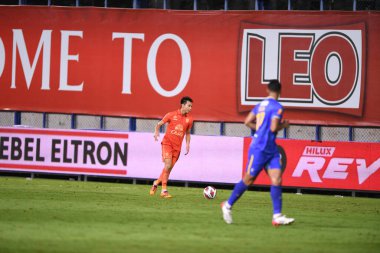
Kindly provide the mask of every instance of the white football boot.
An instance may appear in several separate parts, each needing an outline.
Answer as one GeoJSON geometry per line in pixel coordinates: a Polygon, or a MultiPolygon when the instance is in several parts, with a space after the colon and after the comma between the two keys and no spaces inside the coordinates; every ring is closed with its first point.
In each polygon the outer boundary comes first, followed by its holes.
{"type": "Polygon", "coordinates": [[[223,214],[223,218],[226,223],[228,224],[232,224],[233,220],[232,219],[232,212],[231,208],[227,208],[226,203],[226,201],[221,203],[221,209],[223,214]]]}
{"type": "Polygon", "coordinates": [[[272,222],[272,224],[273,226],[288,225],[294,222],[296,220],[293,218],[289,218],[284,215],[281,214],[276,217],[273,217],[272,222]]]}

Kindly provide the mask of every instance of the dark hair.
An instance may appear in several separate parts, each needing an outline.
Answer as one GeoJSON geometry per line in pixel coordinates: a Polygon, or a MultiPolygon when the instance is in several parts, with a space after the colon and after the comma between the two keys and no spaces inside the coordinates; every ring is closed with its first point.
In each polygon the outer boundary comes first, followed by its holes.
{"type": "Polygon", "coordinates": [[[277,80],[270,80],[269,85],[268,83],[268,88],[270,91],[279,93],[281,90],[281,83],[277,80]]]}
{"type": "Polygon", "coordinates": [[[192,103],[193,102],[192,98],[191,98],[187,96],[183,97],[181,99],[181,104],[186,104],[187,102],[188,101],[192,103]]]}

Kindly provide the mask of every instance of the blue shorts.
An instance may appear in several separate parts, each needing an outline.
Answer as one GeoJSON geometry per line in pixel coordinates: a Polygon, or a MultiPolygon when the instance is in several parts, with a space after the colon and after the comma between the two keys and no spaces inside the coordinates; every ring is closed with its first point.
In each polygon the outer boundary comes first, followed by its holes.
{"type": "Polygon", "coordinates": [[[249,149],[248,156],[248,163],[246,168],[246,172],[250,174],[251,176],[256,177],[264,168],[267,169],[281,169],[281,162],[280,155],[278,151],[274,153],[267,153],[263,151],[255,149],[249,149]]]}

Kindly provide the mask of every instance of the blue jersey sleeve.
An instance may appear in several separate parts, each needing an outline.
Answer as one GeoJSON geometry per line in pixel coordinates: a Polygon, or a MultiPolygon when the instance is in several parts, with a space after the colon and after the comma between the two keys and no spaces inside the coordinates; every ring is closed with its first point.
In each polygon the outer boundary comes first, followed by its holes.
{"type": "Polygon", "coordinates": [[[273,119],[274,118],[279,118],[280,120],[282,119],[283,111],[283,107],[281,106],[274,108],[274,112],[273,110],[271,118],[273,119]]]}
{"type": "Polygon", "coordinates": [[[251,113],[254,113],[252,114],[257,115],[259,106],[259,105],[260,104],[256,105],[255,106],[251,111],[251,113]]]}

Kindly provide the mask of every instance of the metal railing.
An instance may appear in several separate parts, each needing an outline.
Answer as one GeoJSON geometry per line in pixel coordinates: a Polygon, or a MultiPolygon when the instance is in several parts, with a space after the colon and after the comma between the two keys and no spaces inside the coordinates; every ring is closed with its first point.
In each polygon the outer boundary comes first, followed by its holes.
{"type": "Polygon", "coordinates": [[[29,5],[82,6],[110,7],[129,8],[147,8],[170,9],[203,10],[348,10],[352,11],[361,10],[380,10],[380,1],[376,0],[291,0],[2,0],[0,4],[7,5],[29,5]]]}
{"type": "MultiPolygon", "coordinates": [[[[66,129],[85,129],[148,132],[152,132],[159,119],[144,119],[132,117],[99,116],[75,114],[41,113],[31,112],[20,112],[0,111],[0,126],[4,127],[18,125],[23,125],[41,128],[66,129]]],[[[380,128],[376,127],[329,126],[323,125],[296,125],[292,124],[288,129],[283,130],[278,133],[278,138],[284,138],[321,141],[346,141],[369,142],[380,142],[380,128]]],[[[195,121],[191,134],[202,135],[214,135],[244,137],[252,134],[250,130],[242,123],[222,122],[211,122],[195,121]]],[[[165,132],[165,127],[161,127],[161,132],[165,132]]]]}

